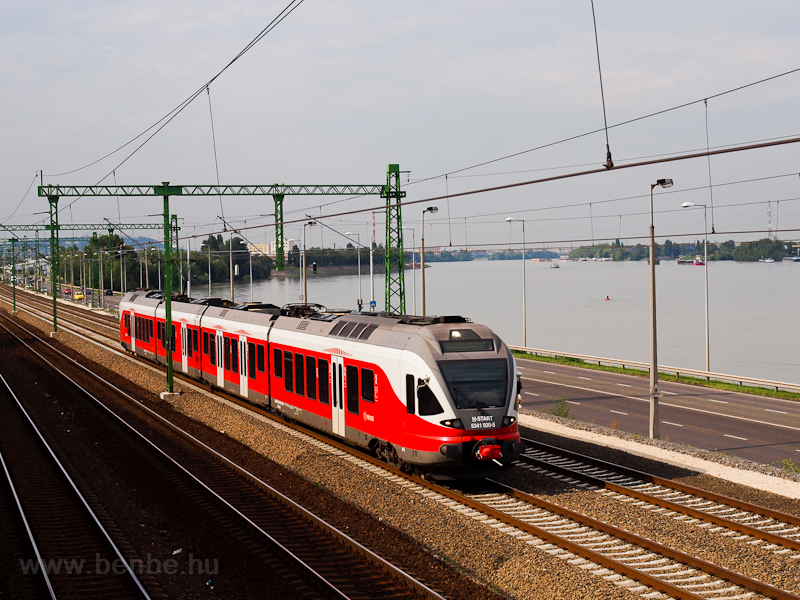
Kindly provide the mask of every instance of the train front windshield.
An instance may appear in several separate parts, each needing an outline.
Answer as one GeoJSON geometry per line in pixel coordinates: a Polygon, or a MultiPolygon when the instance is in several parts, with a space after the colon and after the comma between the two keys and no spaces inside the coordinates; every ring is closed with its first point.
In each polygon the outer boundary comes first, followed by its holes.
{"type": "Polygon", "coordinates": [[[501,407],[505,406],[507,396],[508,380],[508,362],[501,359],[488,359],[486,360],[470,360],[440,361],[438,365],[443,375],[450,393],[458,409],[501,407]]]}

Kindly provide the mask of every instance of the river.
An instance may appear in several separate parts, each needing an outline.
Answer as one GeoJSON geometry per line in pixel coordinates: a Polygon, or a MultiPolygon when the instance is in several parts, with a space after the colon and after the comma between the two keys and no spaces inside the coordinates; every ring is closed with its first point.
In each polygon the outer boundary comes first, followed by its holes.
{"type": "MultiPolygon", "coordinates": [[[[649,268],[647,261],[635,262],[526,262],[528,347],[649,363],[649,268]]],[[[710,363],[714,372],[793,382],[800,382],[800,362],[797,347],[799,321],[795,305],[800,299],[800,263],[737,263],[726,261],[709,263],[710,363]]],[[[458,314],[487,325],[509,344],[522,345],[522,261],[479,261],[454,263],[433,263],[426,270],[427,314],[432,315],[458,314]]],[[[658,338],[658,364],[703,370],[705,366],[705,328],[703,267],[665,261],[656,267],[658,338]]],[[[312,275],[309,268],[308,290],[310,301],[334,308],[355,308],[358,288],[358,275],[312,275]]],[[[254,299],[279,305],[299,301],[302,286],[298,278],[277,277],[254,284],[254,299]]],[[[379,309],[383,308],[384,277],[375,272],[375,298],[379,309]]],[[[250,301],[250,283],[235,286],[236,301],[250,301]]],[[[413,312],[412,274],[406,270],[407,312],[413,312]]],[[[229,284],[213,284],[212,295],[229,297],[229,284]]],[[[361,282],[367,307],[370,296],[367,266],[361,282]]],[[[419,273],[416,269],[417,312],[421,312],[419,273]]],[[[194,286],[192,293],[197,297],[207,294],[207,286],[194,286]]]]}

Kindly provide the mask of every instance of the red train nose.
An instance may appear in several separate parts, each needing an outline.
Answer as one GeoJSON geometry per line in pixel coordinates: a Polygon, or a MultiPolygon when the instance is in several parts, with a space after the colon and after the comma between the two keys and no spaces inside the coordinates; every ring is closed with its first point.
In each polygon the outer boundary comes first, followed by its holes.
{"type": "Polygon", "coordinates": [[[479,460],[494,460],[502,458],[502,450],[500,445],[481,445],[476,450],[476,458],[479,460]]]}

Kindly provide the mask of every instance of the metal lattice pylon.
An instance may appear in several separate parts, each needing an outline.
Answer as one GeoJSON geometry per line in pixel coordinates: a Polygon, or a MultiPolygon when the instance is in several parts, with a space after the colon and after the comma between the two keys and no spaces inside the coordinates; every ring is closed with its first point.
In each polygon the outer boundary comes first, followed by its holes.
{"type": "Polygon", "coordinates": [[[386,224],[385,263],[385,311],[405,315],[404,256],[402,229],[402,207],[401,202],[406,193],[400,189],[400,174],[399,165],[390,163],[387,167],[387,183],[381,195],[386,199],[386,224]]]}

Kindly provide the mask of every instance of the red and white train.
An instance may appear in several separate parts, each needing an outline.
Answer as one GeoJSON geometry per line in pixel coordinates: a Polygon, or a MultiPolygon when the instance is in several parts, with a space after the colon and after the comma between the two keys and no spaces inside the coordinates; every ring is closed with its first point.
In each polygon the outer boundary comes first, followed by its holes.
{"type": "MultiPolygon", "coordinates": [[[[175,301],[171,305],[175,346],[171,353],[175,370],[205,381],[265,407],[360,446],[408,470],[455,473],[507,466],[524,450],[517,427],[519,385],[514,357],[503,341],[488,328],[460,317],[419,317],[367,312],[328,311],[317,305],[244,305],[234,308],[213,300],[175,301]]],[[[125,295],[120,304],[120,341],[128,351],[163,364],[167,359],[164,293],[136,290],[125,295]]]]}

